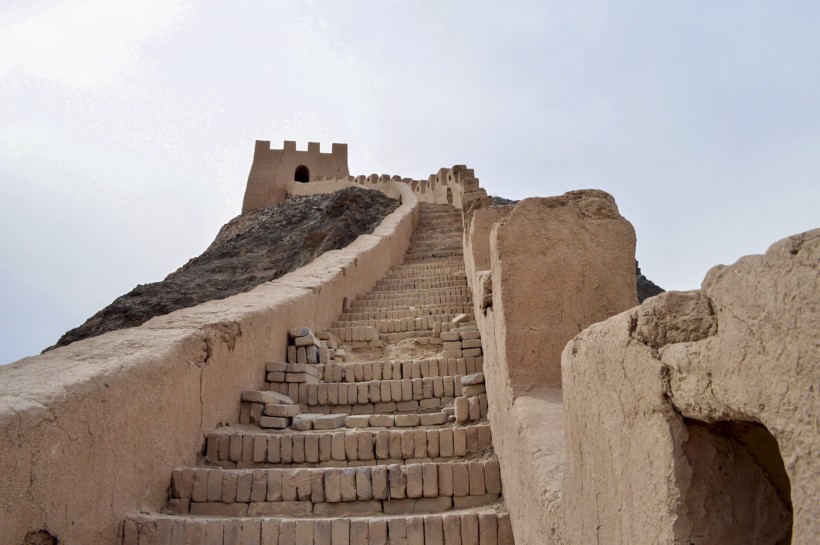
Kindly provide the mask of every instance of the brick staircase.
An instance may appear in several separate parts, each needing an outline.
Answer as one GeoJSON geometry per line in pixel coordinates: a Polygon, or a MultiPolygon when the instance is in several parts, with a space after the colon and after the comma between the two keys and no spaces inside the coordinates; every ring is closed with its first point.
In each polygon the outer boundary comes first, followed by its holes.
{"type": "Polygon", "coordinates": [[[125,519],[124,545],[387,545],[512,545],[510,522],[503,503],[499,465],[493,451],[483,379],[480,337],[472,320],[472,305],[463,270],[461,212],[445,205],[422,204],[419,223],[403,264],[396,267],[367,294],[349,303],[328,331],[315,334],[305,328],[292,331],[288,362],[267,363],[268,390],[244,392],[239,424],[218,429],[208,435],[205,453],[198,466],[173,471],[168,502],[162,514],[137,514],[125,519]]]}

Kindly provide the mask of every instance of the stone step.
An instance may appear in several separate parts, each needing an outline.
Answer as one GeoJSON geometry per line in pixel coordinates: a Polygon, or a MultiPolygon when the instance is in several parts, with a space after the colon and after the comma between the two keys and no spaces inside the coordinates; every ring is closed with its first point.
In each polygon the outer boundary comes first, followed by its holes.
{"type": "MultiPolygon", "coordinates": [[[[290,397],[300,405],[315,406],[340,407],[335,412],[346,412],[350,414],[357,414],[355,410],[349,408],[358,405],[366,405],[390,403],[398,404],[405,403],[404,409],[401,405],[391,410],[400,412],[415,411],[423,400],[436,400],[421,406],[427,408],[441,406],[443,398],[453,398],[461,395],[460,374],[409,379],[384,379],[350,383],[340,382],[311,384],[307,383],[283,383],[273,382],[269,383],[269,390],[290,397]],[[406,404],[416,401],[415,408],[406,404]]],[[[466,366],[467,358],[450,358],[456,361],[460,359],[465,362],[465,371],[480,370],[477,366],[471,368],[466,366]]],[[[374,413],[373,409],[358,414],[374,413]]],[[[389,412],[389,408],[377,412],[389,412]]]]}
{"type": "Polygon", "coordinates": [[[325,383],[344,382],[348,383],[359,382],[369,382],[373,380],[392,380],[413,379],[468,375],[483,371],[483,358],[479,358],[406,360],[386,360],[366,362],[352,362],[344,364],[333,364],[315,365],[325,383]]]}
{"type": "Polygon", "coordinates": [[[513,538],[508,512],[492,507],[479,507],[438,514],[397,516],[393,515],[357,516],[345,518],[325,517],[241,517],[231,518],[163,515],[159,514],[135,514],[125,519],[123,545],[388,545],[513,545],[513,538]]]}
{"type": "Polygon", "coordinates": [[[228,468],[232,467],[243,468],[300,465],[324,465],[336,467],[428,461],[445,461],[482,456],[491,451],[492,439],[489,425],[484,422],[467,425],[452,425],[414,428],[350,429],[314,431],[298,431],[290,430],[279,432],[223,428],[209,434],[206,443],[206,458],[210,463],[228,468]]]}
{"type": "MultiPolygon", "coordinates": [[[[465,312],[452,312],[452,313],[433,315],[418,317],[411,317],[391,319],[366,319],[360,320],[338,321],[331,322],[330,330],[332,331],[344,328],[352,328],[364,326],[373,328],[380,333],[392,333],[406,331],[419,331],[432,330],[436,323],[450,322],[456,316],[465,312]]],[[[468,309],[467,305],[459,305],[460,309],[468,309]]],[[[362,340],[373,340],[371,338],[362,340]]]]}
{"type": "Polygon", "coordinates": [[[345,312],[339,315],[340,320],[349,321],[378,320],[412,318],[422,318],[428,316],[455,315],[463,313],[468,313],[472,312],[472,308],[462,305],[455,305],[435,306],[431,306],[419,307],[388,311],[356,312],[345,312]]]}
{"type": "Polygon", "coordinates": [[[449,295],[470,296],[471,290],[466,286],[460,286],[441,288],[424,288],[408,290],[389,289],[393,286],[385,286],[381,289],[375,289],[356,299],[357,301],[364,300],[374,300],[389,299],[399,297],[405,297],[409,295],[420,297],[424,297],[440,295],[449,295]]]}
{"type": "Polygon", "coordinates": [[[446,277],[434,278],[421,276],[414,279],[394,279],[384,280],[377,282],[374,290],[383,290],[387,288],[397,291],[399,290],[403,291],[423,289],[437,289],[459,287],[466,287],[467,284],[465,275],[450,275],[446,277]]]}
{"type": "Polygon", "coordinates": [[[190,468],[173,470],[168,508],[178,514],[217,516],[343,516],[377,514],[434,513],[495,503],[501,495],[501,480],[499,464],[495,458],[471,461],[414,463],[335,468],[278,468],[256,469],[190,468]]]}
{"type": "Polygon", "coordinates": [[[351,304],[351,309],[362,310],[369,309],[390,310],[401,307],[419,306],[426,305],[472,305],[472,298],[470,294],[460,295],[435,295],[423,297],[416,296],[413,292],[408,292],[403,296],[397,295],[391,298],[367,299],[360,299],[354,300],[351,304]]]}

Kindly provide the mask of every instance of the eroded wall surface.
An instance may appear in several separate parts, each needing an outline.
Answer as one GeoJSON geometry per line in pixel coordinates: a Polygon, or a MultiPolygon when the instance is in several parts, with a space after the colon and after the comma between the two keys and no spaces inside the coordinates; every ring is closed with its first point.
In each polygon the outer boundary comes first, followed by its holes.
{"type": "Polygon", "coordinates": [[[765,255],[744,257],[732,266],[718,266],[709,271],[699,291],[664,293],[629,311],[588,328],[565,347],[562,360],[567,449],[567,467],[563,490],[566,538],[568,543],[695,544],[787,543],[802,544],[817,543],[820,514],[820,482],[818,410],[818,281],[820,257],[820,229],[788,238],[772,245],[765,255]]]}
{"type": "Polygon", "coordinates": [[[567,341],[588,325],[637,304],[634,271],[635,234],[631,225],[619,214],[612,196],[598,190],[571,192],[558,197],[527,199],[516,205],[480,208],[473,213],[465,239],[466,270],[473,270],[471,282],[485,357],[484,369],[494,446],[501,462],[502,480],[517,545],[563,543],[561,500],[565,453],[564,446],[563,394],[561,390],[560,353],[567,341]]]}

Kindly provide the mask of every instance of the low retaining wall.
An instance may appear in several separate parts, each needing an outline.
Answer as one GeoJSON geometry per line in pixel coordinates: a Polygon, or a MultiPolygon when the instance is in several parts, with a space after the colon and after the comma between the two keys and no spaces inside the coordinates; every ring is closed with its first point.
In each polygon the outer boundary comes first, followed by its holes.
{"type": "Polygon", "coordinates": [[[0,367],[0,528],[0,543],[18,545],[30,531],[47,530],[67,545],[117,543],[123,514],[141,509],[156,510],[166,498],[171,472],[177,466],[194,464],[206,434],[222,423],[238,422],[241,391],[264,385],[264,362],[285,357],[288,327],[307,325],[322,329],[338,317],[344,299],[366,293],[388,269],[402,261],[418,218],[418,199],[408,185],[389,181],[377,187],[389,195],[402,197],[402,205],[385,219],[372,235],[363,235],[346,248],[325,253],[307,266],[245,293],[156,317],[139,327],[112,332],[0,367]]]}

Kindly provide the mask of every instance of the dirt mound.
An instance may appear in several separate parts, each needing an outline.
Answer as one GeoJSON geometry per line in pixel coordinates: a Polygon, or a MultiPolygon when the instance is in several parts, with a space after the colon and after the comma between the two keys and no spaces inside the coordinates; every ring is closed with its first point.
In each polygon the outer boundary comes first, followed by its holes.
{"type": "Polygon", "coordinates": [[[362,234],[371,233],[385,217],[398,207],[398,202],[377,191],[358,188],[350,188],[328,195],[315,195],[290,199],[279,205],[254,211],[237,217],[224,226],[206,251],[169,275],[161,282],[139,285],[97,313],[80,326],[67,332],[50,349],[111,331],[140,325],[154,317],[184,308],[247,291],[264,282],[276,279],[308,263],[324,252],[345,247],[362,234]]]}

